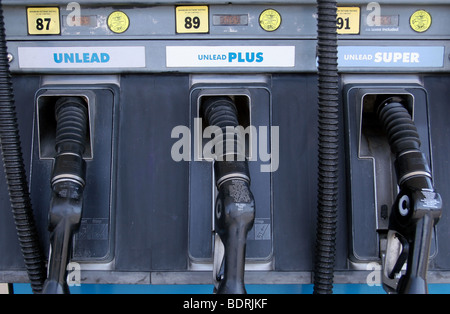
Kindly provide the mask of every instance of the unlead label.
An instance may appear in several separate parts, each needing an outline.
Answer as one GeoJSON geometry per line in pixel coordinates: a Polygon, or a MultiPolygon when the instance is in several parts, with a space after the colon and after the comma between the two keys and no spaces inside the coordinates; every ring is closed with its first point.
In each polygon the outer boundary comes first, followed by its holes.
{"type": "Polygon", "coordinates": [[[166,46],[166,66],[169,67],[295,67],[295,46],[166,46]]]}
{"type": "Polygon", "coordinates": [[[420,47],[389,47],[367,46],[340,46],[338,49],[339,67],[390,67],[394,68],[399,67],[409,67],[413,68],[422,67],[431,67],[436,68],[444,66],[444,47],[418,46],[420,47]]]}
{"type": "Polygon", "coordinates": [[[61,68],[65,69],[70,68],[141,68],[146,66],[145,57],[145,47],[133,46],[135,47],[18,47],[19,68],[61,68]]]}

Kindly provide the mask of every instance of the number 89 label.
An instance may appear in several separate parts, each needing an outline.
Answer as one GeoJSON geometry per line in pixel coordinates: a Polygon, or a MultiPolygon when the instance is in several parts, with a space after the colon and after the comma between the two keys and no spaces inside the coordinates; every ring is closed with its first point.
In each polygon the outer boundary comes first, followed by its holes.
{"type": "Polygon", "coordinates": [[[176,9],[176,33],[209,33],[209,17],[208,6],[177,6],[176,9]]]}
{"type": "Polygon", "coordinates": [[[38,7],[32,8],[27,8],[28,32],[31,35],[55,35],[60,34],[60,17],[59,8],[55,7],[38,7]]]}

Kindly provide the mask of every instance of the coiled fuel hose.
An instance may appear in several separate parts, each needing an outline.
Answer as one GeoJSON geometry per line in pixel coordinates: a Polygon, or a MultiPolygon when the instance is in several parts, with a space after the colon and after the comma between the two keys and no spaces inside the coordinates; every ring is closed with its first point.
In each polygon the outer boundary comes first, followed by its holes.
{"type": "Polygon", "coordinates": [[[325,294],[332,293],[334,272],[337,223],[338,168],[339,102],[338,72],[337,65],[337,28],[336,24],[337,14],[337,1],[327,0],[318,0],[318,44],[317,48],[318,58],[318,80],[319,96],[318,100],[319,114],[318,124],[319,130],[318,206],[318,210],[314,275],[314,294],[325,294]]]}

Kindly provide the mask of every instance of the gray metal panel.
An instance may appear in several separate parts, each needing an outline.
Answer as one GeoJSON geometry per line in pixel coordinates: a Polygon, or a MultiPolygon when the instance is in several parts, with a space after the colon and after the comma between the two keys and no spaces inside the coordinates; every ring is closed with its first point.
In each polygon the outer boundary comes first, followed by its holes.
{"type": "MultiPolygon", "coordinates": [[[[436,189],[441,195],[444,202],[444,208],[448,208],[448,204],[450,204],[450,169],[449,165],[450,147],[449,143],[450,135],[450,126],[449,122],[450,110],[450,76],[434,76],[424,78],[424,87],[428,90],[429,106],[429,125],[431,137],[432,156],[433,164],[433,178],[436,189]]],[[[438,238],[438,254],[433,262],[432,268],[443,270],[450,270],[450,236],[450,215],[448,210],[444,210],[441,218],[436,227],[438,238]]]]}
{"type": "Polygon", "coordinates": [[[162,41],[155,40],[153,41],[104,41],[100,42],[94,41],[60,42],[51,41],[47,42],[9,42],[8,47],[11,54],[15,57],[11,64],[11,70],[15,73],[98,73],[126,73],[165,72],[181,72],[185,73],[200,72],[223,73],[231,72],[235,73],[262,72],[309,72],[316,71],[316,63],[315,58],[316,44],[314,40],[296,41],[280,40],[275,43],[270,41],[259,40],[251,41],[237,40],[232,42],[228,41],[162,41]],[[231,67],[227,68],[213,67],[205,68],[199,67],[167,68],[166,63],[166,46],[191,46],[193,45],[204,46],[273,46],[296,46],[295,55],[296,58],[294,67],[253,67],[249,68],[241,67],[231,67]],[[19,47],[130,47],[133,46],[142,46],[146,48],[146,68],[88,68],[76,69],[64,68],[60,69],[50,68],[24,69],[19,68],[19,61],[17,57],[19,47]]]}
{"type": "Polygon", "coordinates": [[[28,35],[27,24],[27,19],[25,7],[16,6],[6,8],[5,18],[8,40],[63,40],[104,39],[113,40],[136,39],[181,39],[194,38],[199,40],[223,38],[236,39],[250,38],[259,39],[316,38],[316,20],[315,16],[316,10],[315,6],[307,5],[302,6],[281,4],[269,6],[277,11],[282,15],[282,22],[279,29],[274,32],[268,32],[259,27],[259,16],[265,9],[270,8],[266,5],[209,5],[209,34],[177,34],[175,30],[175,6],[163,5],[157,6],[135,7],[131,6],[116,8],[109,6],[96,7],[91,5],[81,8],[81,15],[91,20],[92,25],[82,26],[68,26],[67,19],[72,10],[66,10],[66,4],[62,4],[60,8],[61,35],[28,35]],[[118,9],[128,15],[130,22],[129,28],[123,34],[115,34],[107,27],[107,19],[110,14],[118,9]],[[225,26],[213,25],[213,16],[219,14],[248,14],[248,26],[225,26]]]}
{"type": "MultiPolygon", "coordinates": [[[[209,4],[209,32],[205,34],[177,34],[175,30],[175,6],[167,3],[163,5],[115,7],[105,4],[100,7],[91,4],[81,6],[81,16],[88,18],[90,22],[85,26],[68,26],[67,18],[73,11],[64,3],[59,5],[60,13],[61,35],[33,36],[28,35],[27,24],[26,8],[18,5],[5,8],[5,19],[8,40],[54,40],[113,39],[117,40],[132,39],[206,39],[272,39],[276,40],[285,39],[316,39],[317,19],[317,6],[305,3],[295,5],[286,3],[256,4],[251,5],[235,3],[231,5],[209,4]],[[281,15],[282,21],[279,29],[272,32],[266,32],[259,25],[259,15],[267,8],[276,9],[281,15]],[[108,15],[119,9],[128,15],[130,22],[129,28],[123,34],[116,34],[109,30],[107,22],[108,15]],[[244,14],[248,16],[248,26],[220,26],[213,23],[213,16],[218,14],[244,14]]],[[[450,13],[450,6],[428,3],[425,7],[415,2],[406,6],[394,3],[380,4],[381,16],[395,21],[392,25],[382,26],[368,26],[367,21],[367,16],[373,13],[372,8],[360,3],[356,4],[345,3],[340,6],[358,6],[361,10],[360,25],[360,32],[356,35],[340,35],[341,39],[362,39],[366,38],[379,39],[412,39],[418,41],[425,39],[441,39],[450,37],[447,26],[447,18],[450,13]],[[410,25],[410,16],[419,9],[426,9],[432,15],[432,23],[430,29],[422,33],[415,32],[410,25]]]]}
{"type": "Polygon", "coordinates": [[[179,125],[189,126],[189,77],[185,75],[123,75],[121,80],[120,129],[118,150],[117,197],[117,209],[116,270],[130,271],[169,270],[187,270],[188,228],[188,201],[189,181],[188,174],[189,162],[175,162],[171,157],[171,149],[176,140],[171,138],[172,129],[179,125]]]}
{"type": "MultiPolygon", "coordinates": [[[[316,42],[312,40],[301,40],[295,41],[281,40],[274,42],[261,40],[209,41],[155,41],[104,41],[100,42],[94,41],[58,42],[8,42],[10,52],[14,57],[10,69],[15,73],[115,73],[120,73],[171,72],[194,73],[205,72],[216,73],[283,72],[316,72],[316,42]],[[238,47],[249,46],[261,47],[266,46],[295,46],[295,67],[193,67],[189,66],[167,68],[166,63],[166,48],[171,46],[185,47],[194,46],[221,47],[234,46],[238,47]],[[88,68],[73,68],[61,66],[61,68],[19,68],[18,47],[129,47],[145,47],[146,55],[146,67],[126,68],[88,68]]],[[[411,65],[407,67],[345,67],[341,63],[340,72],[382,72],[395,73],[436,72],[450,72],[450,59],[446,57],[450,48],[450,41],[436,41],[432,40],[416,42],[406,41],[394,41],[387,47],[411,47],[412,51],[417,47],[444,47],[445,55],[442,55],[444,67],[423,67],[411,65]]],[[[341,40],[340,43],[341,47],[347,46],[372,47],[380,46],[379,42],[371,41],[341,40]]]]}
{"type": "MultiPolygon", "coordinates": [[[[149,5],[150,2],[139,1],[117,8],[112,6],[114,2],[100,6],[82,2],[82,15],[95,18],[95,25],[69,27],[65,19],[71,11],[66,11],[66,4],[60,4],[62,35],[38,36],[27,35],[27,22],[25,6],[6,6],[6,18],[9,50],[13,57],[11,68],[14,73],[139,73],[150,72],[217,73],[316,72],[316,7],[309,2],[294,3],[249,4],[241,1],[232,5],[222,5],[218,2],[211,2],[209,6],[210,23],[209,34],[175,34],[175,6],[171,2],[160,5],[149,5]],[[188,47],[193,46],[295,46],[295,67],[217,67],[189,66],[167,67],[166,46],[188,47]],[[60,68],[19,68],[18,47],[40,47],[120,47],[141,46],[146,48],[146,67],[98,68],[90,68],[76,69],[65,67],[62,63],[60,68]],[[282,14],[282,22],[280,28],[273,32],[266,32],[259,26],[258,18],[262,11],[270,6],[282,14]],[[109,14],[118,8],[130,16],[130,27],[124,34],[116,34],[109,30],[106,21],[109,14]],[[216,26],[211,21],[215,14],[248,14],[248,26],[216,26]]],[[[388,4],[380,3],[382,16],[398,18],[398,27],[372,27],[367,25],[366,19],[369,12],[365,3],[356,4],[346,3],[345,6],[357,5],[361,7],[361,20],[360,35],[340,35],[339,46],[364,47],[378,46],[387,47],[444,47],[443,66],[416,66],[412,65],[390,66],[349,66],[341,59],[340,72],[398,72],[448,72],[450,68],[450,61],[447,56],[450,50],[450,34],[446,26],[447,18],[450,14],[450,6],[439,2],[429,3],[424,7],[417,3],[406,6],[404,1],[395,1],[388,4]],[[414,32],[409,24],[409,18],[417,9],[426,9],[434,19],[430,29],[423,33],[414,32]]],[[[133,55],[123,55],[124,59],[133,59],[133,55]]]]}
{"type": "MultiPolygon", "coordinates": [[[[94,0],[78,0],[77,2],[82,5],[88,4],[91,5],[125,5],[123,4],[132,5],[144,5],[171,4],[198,4],[198,1],[187,1],[169,0],[161,1],[139,0],[126,1],[122,0],[110,0],[106,1],[94,0]]],[[[274,3],[305,4],[316,4],[316,0],[271,0],[271,2],[259,0],[254,1],[244,0],[236,0],[232,3],[243,4],[270,4],[274,3]]],[[[9,5],[54,5],[56,1],[46,0],[4,0],[2,4],[9,5]]],[[[441,4],[448,4],[448,0],[434,0],[430,1],[426,0],[417,0],[413,3],[420,5],[441,4]]],[[[410,4],[412,0],[378,0],[378,4],[410,4]]],[[[211,0],[207,3],[214,4],[228,4],[230,1],[222,0],[211,0]]],[[[367,4],[373,1],[368,0],[360,1],[349,1],[345,4],[361,4],[359,3],[367,4]]],[[[68,1],[60,1],[66,5],[68,1]]]]}
{"type": "Polygon", "coordinates": [[[444,5],[435,5],[431,3],[423,6],[415,2],[411,2],[407,5],[399,6],[393,1],[388,4],[380,4],[381,14],[382,17],[398,17],[398,26],[367,26],[367,17],[373,10],[368,10],[366,6],[361,5],[361,30],[359,35],[349,35],[341,36],[341,38],[368,39],[380,39],[387,40],[397,38],[416,40],[415,44],[420,41],[427,39],[450,38],[450,33],[447,26],[448,18],[450,15],[450,6],[448,2],[444,5]],[[426,32],[418,33],[413,30],[410,25],[410,18],[413,13],[422,9],[430,13],[432,17],[432,25],[426,32]]]}

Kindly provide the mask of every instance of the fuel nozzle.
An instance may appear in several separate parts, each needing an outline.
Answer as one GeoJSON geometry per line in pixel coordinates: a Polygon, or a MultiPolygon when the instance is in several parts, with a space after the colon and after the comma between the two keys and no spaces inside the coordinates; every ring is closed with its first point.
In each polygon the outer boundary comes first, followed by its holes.
{"type": "Polygon", "coordinates": [[[238,113],[235,105],[230,97],[211,97],[205,101],[202,107],[203,116],[211,126],[218,128],[218,132],[213,133],[222,135],[216,138],[214,168],[216,184],[218,193],[215,205],[215,223],[216,241],[214,258],[218,265],[215,269],[214,278],[216,283],[215,292],[219,294],[246,294],[244,280],[246,245],[247,234],[253,225],[255,217],[255,204],[254,197],[250,189],[250,175],[242,144],[242,136],[234,131],[239,124],[238,119],[238,113]]]}
{"type": "Polygon", "coordinates": [[[427,283],[427,274],[430,248],[434,226],[438,223],[442,213],[442,201],[440,195],[434,189],[431,171],[425,156],[420,150],[421,142],[415,125],[409,112],[403,103],[403,99],[399,97],[390,97],[378,106],[378,116],[388,137],[391,150],[395,157],[395,167],[398,185],[400,191],[393,205],[389,219],[389,229],[387,237],[387,247],[383,262],[383,285],[386,291],[392,293],[403,293],[420,294],[428,292],[427,283]],[[406,262],[406,273],[402,275],[401,270],[406,262]]]}
{"type": "Polygon", "coordinates": [[[48,267],[48,277],[44,285],[43,293],[50,294],[63,294],[70,293],[67,281],[67,273],[66,269],[71,251],[71,245],[73,233],[78,230],[81,220],[83,200],[83,192],[85,185],[86,167],[83,155],[85,149],[88,119],[87,107],[84,100],[79,97],[62,97],[57,100],[55,107],[56,126],[56,153],[51,180],[52,195],[48,217],[49,221],[50,242],[51,246],[48,267]]]}

